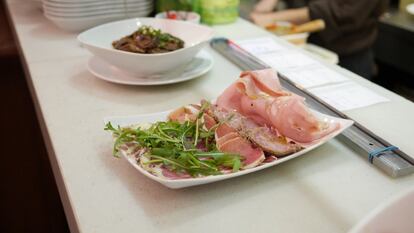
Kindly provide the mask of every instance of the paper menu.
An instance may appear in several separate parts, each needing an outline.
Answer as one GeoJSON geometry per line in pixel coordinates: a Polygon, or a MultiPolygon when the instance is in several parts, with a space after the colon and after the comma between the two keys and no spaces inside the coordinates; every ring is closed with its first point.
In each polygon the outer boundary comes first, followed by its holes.
{"type": "Polygon", "coordinates": [[[330,83],[336,83],[346,81],[347,78],[323,65],[316,60],[294,49],[282,45],[278,43],[273,39],[269,37],[261,38],[238,41],[237,44],[241,47],[254,55],[259,59],[271,67],[275,69],[296,83],[306,88],[329,84],[330,83]]]}
{"type": "Polygon", "coordinates": [[[250,39],[245,40],[241,40],[236,42],[237,44],[238,45],[248,52],[256,56],[263,54],[277,52],[275,51],[287,50],[287,48],[282,45],[278,44],[275,40],[269,37],[264,37],[260,38],[250,39]]]}
{"type": "Polygon", "coordinates": [[[274,68],[280,72],[286,71],[290,69],[297,69],[311,65],[318,64],[318,62],[311,58],[297,51],[293,50],[294,51],[286,51],[275,53],[269,53],[258,56],[258,58],[273,68],[274,68]]]}
{"type": "Polygon", "coordinates": [[[344,83],[337,84],[314,88],[310,89],[309,91],[326,102],[330,105],[341,111],[344,111],[364,107],[379,103],[386,102],[390,101],[387,98],[383,97],[368,89],[354,82],[346,82],[344,83]]]}
{"type": "Polygon", "coordinates": [[[320,64],[314,64],[309,66],[296,69],[289,70],[281,72],[292,81],[300,85],[306,89],[310,88],[324,85],[332,83],[338,83],[342,82],[349,81],[349,79],[339,73],[332,70],[320,64]]]}
{"type": "Polygon", "coordinates": [[[383,102],[389,101],[389,100],[350,80],[340,73],[324,65],[320,62],[293,48],[279,43],[270,37],[245,40],[235,42],[241,47],[246,50],[271,67],[281,73],[295,83],[306,89],[339,110],[344,111],[367,106],[383,102]]]}

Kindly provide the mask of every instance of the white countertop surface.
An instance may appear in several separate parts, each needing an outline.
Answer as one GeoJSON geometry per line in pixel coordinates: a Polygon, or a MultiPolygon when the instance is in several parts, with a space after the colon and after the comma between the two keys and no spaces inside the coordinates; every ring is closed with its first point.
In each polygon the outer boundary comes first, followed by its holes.
{"type": "MultiPolygon", "coordinates": [[[[128,115],[161,111],[198,101],[202,98],[211,99],[218,95],[227,86],[238,77],[240,70],[211,49],[207,49],[215,59],[215,65],[212,71],[198,79],[179,84],[155,87],[141,87],[117,85],[99,80],[86,70],[86,64],[92,55],[78,45],[76,34],[63,32],[45,19],[34,1],[8,0],[7,4],[27,68],[27,78],[38,113],[67,217],[72,232],[98,233],[161,232],[175,233],[230,232],[311,232],[324,233],[345,232],[383,201],[414,185],[414,175],[395,179],[391,178],[367,162],[364,157],[354,152],[335,139],[304,156],[265,170],[241,177],[207,185],[178,190],[171,190],[144,177],[124,160],[112,157],[112,140],[109,134],[103,130],[103,117],[114,115],[128,115]]],[[[382,137],[398,146],[408,154],[414,155],[413,133],[414,103],[337,67],[332,67],[359,83],[388,98],[390,102],[350,111],[346,113],[382,137]]],[[[218,36],[225,36],[232,39],[251,38],[270,34],[242,20],[233,24],[214,27],[218,36]]]]}

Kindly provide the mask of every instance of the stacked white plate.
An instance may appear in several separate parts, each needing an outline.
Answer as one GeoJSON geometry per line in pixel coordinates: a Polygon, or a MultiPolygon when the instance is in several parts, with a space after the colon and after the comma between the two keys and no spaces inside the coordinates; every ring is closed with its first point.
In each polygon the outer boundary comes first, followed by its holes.
{"type": "Polygon", "coordinates": [[[44,13],[45,17],[52,21],[56,25],[61,28],[68,31],[78,32],[107,22],[128,18],[148,16],[154,9],[154,0],[42,0],[44,13]]]}

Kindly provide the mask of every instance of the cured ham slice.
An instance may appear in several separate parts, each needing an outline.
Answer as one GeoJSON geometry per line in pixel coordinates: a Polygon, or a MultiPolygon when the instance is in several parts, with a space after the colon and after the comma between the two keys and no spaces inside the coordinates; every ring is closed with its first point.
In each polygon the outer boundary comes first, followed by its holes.
{"type": "Polygon", "coordinates": [[[303,98],[292,93],[282,90],[276,72],[270,68],[264,70],[243,72],[240,78],[234,84],[227,88],[217,100],[218,107],[231,111],[235,110],[243,116],[251,119],[260,126],[267,126],[276,130],[278,134],[285,136],[297,142],[306,144],[319,139],[329,134],[339,128],[339,124],[325,121],[317,118],[306,106],[303,98]]]}
{"type": "Polygon", "coordinates": [[[230,86],[218,97],[217,102],[218,105],[224,108],[231,109],[240,109],[241,107],[240,98],[242,98],[243,94],[241,90],[240,89],[240,85],[238,88],[238,82],[234,83],[230,86]]]}
{"type": "Polygon", "coordinates": [[[168,119],[171,121],[176,121],[180,123],[184,123],[186,121],[194,121],[197,117],[198,109],[196,109],[191,106],[187,107],[181,107],[175,110],[168,115],[168,119]]]}
{"type": "MultiPolygon", "coordinates": [[[[192,121],[190,122],[196,121],[198,115],[200,111],[200,106],[198,105],[190,105],[185,107],[181,107],[175,110],[168,115],[168,119],[171,121],[176,121],[180,123],[183,123],[187,121],[192,121]]],[[[216,122],[213,117],[212,117],[206,113],[202,115],[202,117],[204,124],[205,129],[210,130],[215,124],[216,126],[216,122]]]]}
{"type": "MultiPolygon", "coordinates": [[[[234,131],[235,130],[241,135],[251,141],[263,150],[277,156],[284,156],[298,151],[302,149],[301,146],[293,142],[289,142],[284,136],[280,135],[273,131],[269,128],[265,126],[261,126],[254,121],[248,118],[243,116],[239,113],[235,111],[228,111],[215,106],[211,106],[211,110],[218,121],[222,122],[226,122],[217,129],[216,134],[225,135],[221,132],[217,133],[223,125],[229,128],[234,131]]],[[[219,136],[219,141],[221,136],[219,136]]]]}
{"type": "Polygon", "coordinates": [[[321,138],[339,128],[339,124],[333,124],[327,121],[323,121],[319,119],[305,106],[304,99],[298,96],[292,96],[290,97],[281,97],[275,100],[274,104],[271,107],[270,112],[271,116],[270,121],[273,125],[277,126],[278,131],[282,134],[287,136],[300,142],[310,142],[321,138]]]}
{"type": "Polygon", "coordinates": [[[283,91],[282,87],[279,80],[276,72],[272,69],[262,69],[264,70],[250,71],[246,71],[241,73],[240,78],[246,78],[241,80],[249,79],[254,81],[257,88],[269,95],[272,96],[279,96],[290,95],[291,93],[283,91]]]}
{"type": "Polygon", "coordinates": [[[268,117],[269,116],[267,112],[271,103],[268,98],[257,98],[253,99],[247,96],[244,96],[240,98],[241,107],[237,110],[250,118],[260,125],[267,125],[269,120],[268,117]]]}

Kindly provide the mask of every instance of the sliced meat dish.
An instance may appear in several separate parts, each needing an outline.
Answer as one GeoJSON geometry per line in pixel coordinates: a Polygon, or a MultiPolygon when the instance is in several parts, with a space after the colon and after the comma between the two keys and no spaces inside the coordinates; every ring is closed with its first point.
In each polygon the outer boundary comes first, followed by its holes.
{"type": "Polygon", "coordinates": [[[240,134],[226,124],[221,124],[216,130],[216,135],[215,133],[217,149],[222,152],[238,154],[243,158],[243,168],[245,169],[254,167],[260,164],[265,158],[264,152],[259,148],[255,148],[252,143],[245,139],[240,136],[240,134]]]}
{"type": "Polygon", "coordinates": [[[226,122],[217,129],[216,134],[219,134],[219,138],[228,133],[222,133],[221,127],[231,128],[227,131],[235,130],[242,136],[250,140],[264,151],[265,151],[277,156],[284,156],[298,151],[302,149],[302,147],[292,141],[290,143],[284,136],[280,135],[276,132],[265,126],[260,126],[254,121],[248,118],[243,116],[239,113],[235,111],[228,111],[224,109],[214,106],[210,106],[215,118],[220,122],[226,122]]]}
{"type": "Polygon", "coordinates": [[[287,97],[280,97],[276,99],[270,109],[270,115],[273,116],[270,121],[273,125],[277,126],[277,130],[282,134],[297,141],[306,143],[317,140],[338,129],[340,124],[336,123],[333,123],[319,119],[306,106],[302,97],[296,96],[291,96],[287,97]]]}
{"type": "Polygon", "coordinates": [[[216,137],[217,138],[216,141],[217,149],[221,150],[221,146],[226,142],[230,140],[241,136],[236,132],[231,132],[221,137],[217,137],[217,134],[216,137]]]}
{"type": "Polygon", "coordinates": [[[276,72],[272,69],[265,69],[261,70],[251,71],[246,71],[241,73],[240,78],[246,78],[241,80],[253,80],[258,89],[259,89],[263,92],[271,96],[281,96],[288,95],[292,94],[283,90],[276,72]]]}
{"type": "Polygon", "coordinates": [[[264,70],[243,72],[240,79],[226,89],[216,102],[219,107],[231,111],[235,110],[242,115],[251,119],[261,126],[268,126],[276,130],[278,134],[285,136],[297,142],[304,143],[308,143],[319,139],[329,134],[339,128],[339,124],[325,121],[316,117],[309,109],[306,105],[303,98],[292,93],[282,90],[276,72],[270,68],[264,70]]]}
{"type": "Polygon", "coordinates": [[[260,148],[254,148],[251,143],[247,140],[242,138],[243,137],[238,136],[238,137],[233,138],[225,142],[220,147],[222,152],[240,154],[240,155],[243,159],[243,168],[246,169],[250,168],[255,167],[261,163],[265,158],[265,156],[263,152],[260,148]]]}
{"type": "Polygon", "coordinates": [[[230,133],[235,132],[237,131],[226,123],[222,123],[216,130],[215,132],[216,136],[216,139],[220,138],[230,133]]]}
{"type": "Polygon", "coordinates": [[[215,122],[214,118],[207,114],[203,114],[204,125],[207,130],[209,130],[216,125],[216,120],[215,122]]]}

